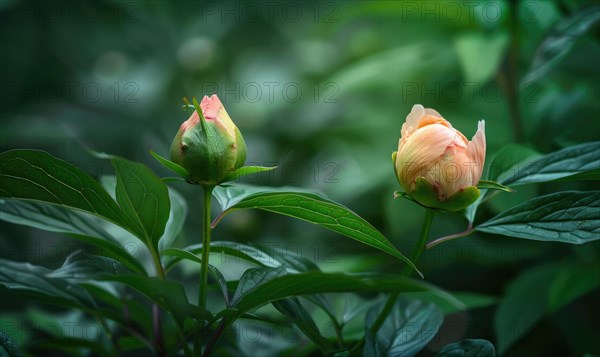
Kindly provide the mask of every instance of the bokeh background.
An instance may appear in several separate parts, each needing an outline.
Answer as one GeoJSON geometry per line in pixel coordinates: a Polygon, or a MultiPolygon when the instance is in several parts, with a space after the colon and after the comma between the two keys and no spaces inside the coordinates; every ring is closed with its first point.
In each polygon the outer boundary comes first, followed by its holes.
{"type": "MultiPolygon", "coordinates": [[[[249,164],[280,166],[276,171],[246,178],[245,183],[274,186],[289,185],[315,189],[353,209],[379,229],[405,254],[410,254],[424,211],[410,202],[391,199],[398,186],[389,156],[397,147],[401,124],[415,103],[436,109],[469,138],[475,133],[477,120],[486,119],[488,158],[505,145],[515,142],[545,154],[576,143],[600,139],[600,32],[597,1],[305,1],[246,2],[228,1],[124,1],[0,1],[0,126],[0,150],[37,147],[77,165],[96,178],[113,173],[108,164],[91,157],[86,150],[104,151],[147,164],[162,176],[170,175],[147,154],[149,147],[166,157],[173,136],[188,114],[181,109],[182,98],[217,93],[246,139],[249,164]]],[[[428,251],[420,262],[428,280],[451,291],[472,291],[501,297],[509,283],[524,270],[541,263],[573,259],[598,260],[599,245],[571,246],[475,234],[428,251]]],[[[229,216],[214,233],[214,238],[264,244],[315,260],[325,271],[400,271],[400,262],[319,227],[258,211],[240,211],[229,216]]],[[[600,334],[600,293],[596,290],[546,318],[509,351],[507,355],[575,355],[599,351],[594,341],[600,334]]],[[[0,221],[0,257],[56,267],[78,246],[70,239],[0,221]]],[[[463,336],[494,339],[494,306],[448,317],[445,332],[429,346],[429,352],[463,336]]],[[[590,189],[595,182],[530,185],[511,195],[501,194],[480,208],[478,222],[535,195],[566,189],[590,189]]],[[[23,321],[44,320],[43,308],[3,290],[0,299],[0,320],[26,330],[23,321]]],[[[198,242],[201,221],[200,192],[193,186],[176,184],[190,207],[184,235],[175,244],[181,247],[198,242]]],[[[432,238],[465,230],[467,223],[459,214],[439,216],[434,223],[432,238]]]]}

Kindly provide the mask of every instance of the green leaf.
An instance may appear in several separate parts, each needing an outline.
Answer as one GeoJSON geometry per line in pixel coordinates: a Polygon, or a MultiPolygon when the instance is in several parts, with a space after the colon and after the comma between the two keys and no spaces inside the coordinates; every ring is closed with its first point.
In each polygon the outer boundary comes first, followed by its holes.
{"type": "Polygon", "coordinates": [[[162,280],[157,278],[128,274],[123,274],[105,278],[104,280],[119,282],[124,284],[136,290],[172,314],[176,321],[181,327],[187,317],[202,319],[208,319],[212,316],[207,311],[200,311],[197,307],[190,304],[184,289],[182,285],[172,280],[162,280]]]}
{"type": "Polygon", "coordinates": [[[507,33],[503,31],[497,31],[487,35],[483,32],[473,32],[459,35],[455,41],[456,53],[460,62],[465,82],[470,83],[486,83],[496,72],[502,60],[506,48],[509,43],[509,38],[507,33]]]}
{"type": "Polygon", "coordinates": [[[13,223],[24,225],[47,231],[68,234],[72,237],[97,248],[94,254],[110,257],[125,265],[130,269],[139,273],[146,274],[144,267],[125,249],[111,236],[89,215],[79,211],[67,209],[66,207],[52,205],[31,201],[11,200],[0,200],[0,219],[13,223]]]}
{"type": "Polygon", "coordinates": [[[257,193],[255,189],[246,193],[238,187],[230,193],[226,192],[232,188],[215,188],[215,194],[222,208],[222,212],[215,220],[213,227],[221,220],[224,215],[239,209],[255,208],[285,215],[319,225],[370,246],[376,248],[404,261],[422,276],[420,272],[409,259],[401,254],[376,228],[346,207],[312,193],[298,192],[273,192],[268,188],[264,187],[262,192],[257,193]]]}
{"type": "Polygon", "coordinates": [[[532,329],[545,313],[547,306],[547,302],[550,286],[563,266],[557,264],[555,265],[546,265],[538,266],[521,274],[508,286],[504,295],[496,311],[494,319],[498,351],[500,355],[504,354],[517,341],[532,329]]]}
{"type": "MultiPolygon", "coordinates": [[[[517,144],[508,144],[494,154],[489,160],[484,172],[483,177],[492,181],[498,181],[499,177],[504,173],[511,173],[518,169],[518,164],[524,162],[526,159],[539,156],[536,151],[517,144]]],[[[477,209],[481,203],[485,202],[491,196],[489,191],[482,188],[480,197],[471,205],[465,209],[465,215],[468,221],[472,223],[474,220],[477,209]]]]}
{"type": "Polygon", "coordinates": [[[236,293],[239,297],[234,299],[233,307],[237,308],[240,313],[245,313],[271,302],[289,297],[314,294],[342,292],[407,292],[430,291],[450,303],[462,308],[463,304],[445,291],[424,282],[399,276],[378,274],[353,274],[353,275],[338,273],[309,272],[297,274],[290,274],[279,276],[263,283],[260,279],[256,279],[260,284],[251,285],[252,290],[241,288],[245,293],[236,293]]]}
{"type": "Polygon", "coordinates": [[[180,234],[183,228],[188,211],[187,204],[184,198],[175,190],[169,187],[168,191],[171,204],[170,209],[169,218],[166,224],[164,233],[158,244],[160,250],[166,249],[172,245],[180,234]]]}
{"type": "Polygon", "coordinates": [[[524,84],[537,80],[549,72],[554,66],[562,61],[568,54],[574,46],[577,41],[583,37],[589,29],[593,28],[600,20],[600,9],[596,6],[589,6],[570,16],[560,20],[552,29],[547,37],[541,43],[536,52],[529,72],[525,77],[523,81],[524,84]]]}
{"type": "Polygon", "coordinates": [[[49,276],[53,271],[47,268],[26,263],[3,260],[0,272],[0,284],[8,288],[33,294],[38,300],[70,307],[74,307],[82,309],[93,309],[95,306],[95,302],[92,296],[83,288],[63,278],[49,276]]]}
{"type": "Polygon", "coordinates": [[[276,278],[286,274],[286,270],[284,267],[274,268],[260,267],[262,268],[251,268],[245,271],[239,281],[238,286],[232,300],[232,305],[235,306],[245,297],[249,294],[256,291],[260,286],[276,278]]]}
{"type": "Polygon", "coordinates": [[[125,228],[129,227],[123,221],[123,212],[116,203],[97,181],[76,167],[45,152],[33,150],[10,150],[0,154],[0,197],[37,201],[61,206],[93,214],[125,228]]]}
{"type": "MultiPolygon", "coordinates": [[[[170,248],[163,251],[162,254],[168,256],[172,256],[191,261],[197,263],[201,265],[202,259],[193,253],[189,251],[176,248],[170,248]]],[[[209,273],[218,284],[225,299],[227,306],[229,306],[230,302],[227,283],[224,278],[220,271],[215,267],[209,264],[209,273]]]]}
{"type": "Polygon", "coordinates": [[[420,300],[424,300],[432,302],[446,315],[461,311],[482,308],[496,304],[498,301],[498,297],[481,294],[465,292],[451,292],[452,296],[458,300],[463,304],[462,308],[453,303],[450,303],[446,300],[430,292],[416,292],[414,293],[410,292],[408,293],[403,293],[403,297],[420,300]]]}
{"type": "Polygon", "coordinates": [[[149,150],[149,153],[161,164],[166,168],[177,174],[189,182],[190,178],[190,176],[186,169],[176,163],[169,160],[163,157],[152,150],[149,150]]]}
{"type": "Polygon", "coordinates": [[[261,172],[268,171],[272,170],[277,168],[277,166],[272,167],[252,166],[244,166],[240,168],[227,175],[226,177],[222,179],[222,182],[232,181],[238,178],[248,175],[261,172]]]}
{"type": "Polygon", "coordinates": [[[513,193],[511,192],[515,192],[514,190],[497,182],[493,181],[485,180],[480,180],[477,186],[477,188],[482,189],[493,189],[513,193]]]}
{"type": "Polygon", "coordinates": [[[300,331],[321,350],[323,354],[326,354],[332,347],[330,342],[322,336],[317,325],[309,313],[297,298],[290,298],[273,302],[273,306],[281,313],[290,319],[293,324],[297,326],[300,331]]]}
{"type": "Polygon", "coordinates": [[[500,175],[497,180],[501,184],[513,187],[520,185],[536,183],[568,178],[568,177],[600,169],[600,158],[597,153],[600,152],[600,141],[596,141],[567,147],[563,149],[543,156],[535,160],[514,166],[511,170],[500,175]]]}
{"type": "Polygon", "coordinates": [[[418,300],[399,299],[388,316],[376,335],[371,332],[371,327],[376,319],[382,307],[377,305],[368,312],[365,322],[366,326],[364,356],[413,356],[417,353],[435,336],[443,321],[443,313],[432,303],[428,303],[418,300]]]}
{"type": "Polygon", "coordinates": [[[571,302],[582,295],[595,289],[600,286],[600,263],[592,264],[578,264],[571,266],[566,266],[560,271],[550,287],[548,302],[549,312],[554,312],[571,302]]]}
{"type": "Polygon", "coordinates": [[[158,243],[164,232],[170,213],[170,202],[168,190],[166,184],[145,165],[120,158],[116,156],[101,154],[95,154],[99,157],[110,159],[114,169],[117,180],[116,189],[116,200],[123,211],[129,225],[138,238],[143,239],[148,246],[158,247],[158,243]]]}
{"type": "Polygon", "coordinates": [[[540,241],[552,241],[576,244],[581,244],[600,239],[600,191],[583,192],[579,191],[567,191],[550,194],[532,199],[501,213],[495,217],[477,227],[478,231],[540,241]]]}
{"type": "Polygon", "coordinates": [[[462,341],[453,343],[447,345],[438,352],[434,357],[495,357],[495,349],[492,343],[486,340],[480,339],[467,339],[462,341]]]}

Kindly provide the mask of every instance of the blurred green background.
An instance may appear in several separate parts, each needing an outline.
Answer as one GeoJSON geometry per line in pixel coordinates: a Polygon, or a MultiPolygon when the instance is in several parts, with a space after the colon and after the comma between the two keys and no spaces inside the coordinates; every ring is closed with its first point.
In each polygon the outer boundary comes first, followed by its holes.
{"type": "MultiPolygon", "coordinates": [[[[0,149],[39,148],[79,166],[94,177],[112,174],[109,164],[90,157],[85,148],[104,151],[147,164],[162,176],[170,175],[147,154],[149,147],[166,157],[173,135],[189,114],[181,110],[181,98],[217,93],[246,139],[249,164],[278,165],[278,170],[244,179],[246,183],[277,186],[290,185],[316,189],[353,209],[377,227],[403,252],[410,255],[424,211],[408,201],[393,201],[392,192],[399,189],[389,156],[397,147],[401,126],[414,103],[434,108],[469,138],[475,133],[477,120],[485,119],[489,157],[508,143],[519,143],[542,153],[600,138],[600,50],[597,1],[474,1],[299,1],[279,2],[191,1],[0,1],[0,75],[0,149]]],[[[420,262],[428,280],[451,291],[471,291],[500,296],[519,273],[540,263],[577,259],[597,261],[599,243],[577,246],[476,235],[428,250],[420,262]]],[[[316,226],[257,211],[240,211],[226,218],[212,238],[264,244],[315,260],[326,271],[401,270],[399,261],[316,226]]],[[[507,353],[514,355],[579,355],[600,350],[591,342],[600,335],[600,293],[596,291],[549,315],[507,353]]],[[[54,267],[78,246],[62,236],[0,222],[0,257],[54,267]]],[[[493,307],[448,317],[445,328],[430,346],[430,352],[463,336],[494,339],[493,307]]],[[[591,189],[596,184],[571,182],[528,186],[511,195],[499,195],[480,209],[478,221],[536,195],[566,189],[591,189]]],[[[199,241],[201,192],[191,185],[176,184],[190,205],[185,234],[176,244],[182,247],[199,241]]],[[[36,315],[37,306],[3,291],[1,299],[3,322],[36,315]]],[[[434,223],[432,238],[465,230],[466,222],[459,214],[440,216],[434,223]]]]}

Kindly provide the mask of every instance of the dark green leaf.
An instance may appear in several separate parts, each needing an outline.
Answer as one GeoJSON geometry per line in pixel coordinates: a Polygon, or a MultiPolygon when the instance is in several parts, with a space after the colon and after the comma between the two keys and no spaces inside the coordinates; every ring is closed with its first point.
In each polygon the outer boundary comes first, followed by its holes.
{"type": "Polygon", "coordinates": [[[124,284],[136,290],[172,314],[176,322],[182,326],[186,317],[192,317],[202,319],[207,319],[211,317],[209,313],[205,311],[198,311],[196,307],[190,304],[184,289],[182,285],[172,280],[163,280],[156,278],[127,274],[123,274],[105,278],[104,280],[119,282],[124,284]]]}
{"type": "Polygon", "coordinates": [[[535,160],[516,165],[511,170],[500,175],[497,180],[501,184],[513,187],[520,185],[551,181],[566,178],[591,171],[600,169],[600,158],[597,153],[600,152],[600,142],[591,142],[572,146],[563,149],[543,156],[535,160]]]}
{"type": "Polygon", "coordinates": [[[349,209],[339,204],[321,197],[315,194],[302,192],[274,192],[265,187],[263,192],[249,191],[249,195],[236,189],[234,194],[228,195],[227,192],[230,188],[215,189],[217,198],[223,211],[212,225],[216,225],[225,214],[240,209],[256,208],[289,216],[316,224],[383,251],[404,261],[422,276],[422,275],[410,260],[403,255],[377,230],[373,226],[349,209]]]}
{"type": "Polygon", "coordinates": [[[40,266],[36,266],[26,263],[3,260],[0,272],[0,284],[10,289],[18,290],[31,293],[39,298],[39,300],[71,307],[75,307],[83,309],[87,308],[92,309],[95,305],[93,297],[83,288],[63,278],[49,276],[53,271],[47,268],[40,266]]]}
{"type": "MultiPolygon", "coordinates": [[[[227,283],[224,278],[220,271],[215,267],[209,264],[209,272],[212,277],[218,284],[225,299],[227,307],[230,303],[227,283]]],[[[194,254],[189,251],[176,248],[170,248],[163,251],[162,254],[168,256],[172,256],[191,261],[200,264],[202,262],[201,258],[194,254]]]]}
{"type": "Polygon", "coordinates": [[[545,313],[547,306],[547,300],[551,285],[559,272],[563,268],[559,265],[543,265],[534,268],[523,273],[509,285],[495,313],[495,330],[497,334],[497,345],[499,354],[504,354],[508,349],[512,345],[532,329],[545,313]]]}
{"type": "Polygon", "coordinates": [[[238,178],[248,175],[261,172],[268,171],[278,168],[276,166],[274,167],[251,166],[244,166],[227,175],[222,181],[224,181],[222,182],[232,181],[238,178]]]}
{"type": "Polygon", "coordinates": [[[273,306],[281,313],[290,319],[293,324],[297,326],[300,331],[311,341],[325,354],[332,347],[330,342],[322,336],[317,325],[309,313],[300,302],[297,298],[290,298],[273,302],[273,306]]]}
{"type": "Polygon", "coordinates": [[[118,205],[100,185],[97,181],[76,167],[66,162],[56,158],[45,152],[33,150],[10,150],[0,154],[0,197],[37,201],[57,205],[90,213],[126,228],[122,212],[118,205]]]}
{"type": "Polygon", "coordinates": [[[97,154],[97,156],[110,159],[114,169],[117,180],[116,189],[116,195],[117,201],[127,218],[129,225],[137,236],[145,241],[149,246],[158,247],[158,243],[164,232],[170,213],[170,202],[168,190],[166,184],[145,165],[120,158],[116,156],[101,154],[97,154]]]}
{"type": "Polygon", "coordinates": [[[149,153],[161,164],[166,168],[170,170],[179,175],[186,180],[189,180],[189,174],[186,169],[176,163],[169,160],[161,156],[152,150],[149,150],[149,153]]]}
{"type": "Polygon", "coordinates": [[[418,300],[399,299],[388,316],[376,335],[372,333],[371,328],[381,309],[381,306],[376,306],[368,312],[365,322],[366,326],[364,356],[413,356],[417,353],[435,336],[443,321],[443,313],[432,303],[428,303],[418,300]]]}
{"type": "Polygon", "coordinates": [[[162,250],[171,246],[180,234],[187,216],[187,204],[185,200],[176,190],[169,188],[168,191],[171,204],[169,218],[166,224],[165,231],[159,242],[159,250],[162,250]]]}
{"type": "Polygon", "coordinates": [[[495,357],[495,350],[493,344],[486,340],[480,339],[467,339],[462,341],[453,343],[447,345],[438,352],[435,357],[495,357]]]}
{"type": "Polygon", "coordinates": [[[550,287],[548,302],[549,312],[553,312],[558,310],[582,295],[595,289],[600,286],[600,264],[597,263],[593,264],[579,264],[563,267],[550,287]]]}
{"type": "Polygon", "coordinates": [[[487,307],[495,304],[499,301],[497,297],[475,293],[461,292],[451,292],[452,296],[458,300],[463,304],[463,307],[457,307],[456,304],[450,303],[446,300],[430,292],[417,292],[415,293],[403,293],[403,297],[414,299],[430,301],[436,304],[436,305],[445,315],[454,313],[459,311],[475,309],[487,307]]]}
{"type": "Polygon", "coordinates": [[[600,21],[600,8],[596,6],[584,6],[582,10],[566,18],[560,20],[553,28],[550,33],[542,42],[536,51],[530,70],[523,81],[524,84],[537,80],[549,72],[553,67],[564,59],[579,39],[591,28],[600,21]]]}
{"type": "Polygon", "coordinates": [[[388,275],[362,274],[353,275],[337,273],[308,272],[297,274],[289,274],[277,277],[258,285],[254,284],[252,290],[244,289],[244,294],[239,299],[235,299],[233,306],[243,313],[257,308],[265,304],[288,297],[324,293],[347,292],[406,292],[429,291],[451,303],[462,308],[463,304],[445,291],[423,282],[399,276],[388,275]]]}
{"type": "MultiPolygon", "coordinates": [[[[240,279],[238,286],[231,302],[233,306],[237,305],[247,295],[257,291],[259,287],[276,278],[286,274],[286,270],[284,267],[274,268],[263,267],[259,268],[253,268],[246,270],[240,279]]],[[[271,301],[264,301],[265,304],[271,301]]]]}
{"type": "Polygon", "coordinates": [[[67,209],[66,207],[50,205],[32,201],[24,201],[12,200],[0,200],[0,219],[17,224],[20,224],[48,231],[68,234],[73,237],[97,248],[95,254],[109,257],[118,261],[134,271],[146,274],[144,267],[94,220],[90,215],[79,211],[67,209]]]}
{"type": "Polygon", "coordinates": [[[585,243],[600,239],[600,191],[583,192],[577,191],[565,191],[534,198],[504,212],[477,227],[479,231],[527,239],[543,241],[552,241],[577,244],[585,243]]]}

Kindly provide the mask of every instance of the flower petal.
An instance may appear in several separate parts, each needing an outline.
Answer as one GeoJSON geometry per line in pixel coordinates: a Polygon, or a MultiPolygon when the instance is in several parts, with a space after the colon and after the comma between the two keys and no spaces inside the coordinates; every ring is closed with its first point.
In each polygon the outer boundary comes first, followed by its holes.
{"type": "Polygon", "coordinates": [[[468,144],[467,149],[467,154],[469,159],[472,164],[471,166],[472,172],[472,185],[477,185],[481,177],[485,160],[486,152],[485,122],[486,121],[482,120],[478,122],[478,129],[476,133],[468,144]]]}

